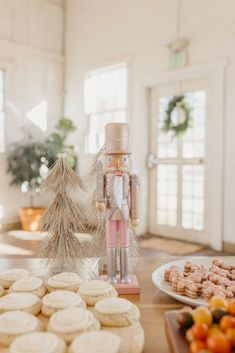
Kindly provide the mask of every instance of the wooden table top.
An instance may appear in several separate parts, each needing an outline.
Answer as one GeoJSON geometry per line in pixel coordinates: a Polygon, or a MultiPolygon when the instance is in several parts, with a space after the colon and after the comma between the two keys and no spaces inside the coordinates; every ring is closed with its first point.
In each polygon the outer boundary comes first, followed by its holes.
{"type": "Polygon", "coordinates": [[[139,308],[141,312],[141,323],[145,332],[145,340],[144,353],[168,353],[169,349],[165,332],[165,311],[177,309],[183,306],[181,304],[156,288],[152,282],[152,272],[158,267],[167,262],[173,261],[177,259],[176,257],[163,257],[149,258],[139,258],[135,271],[141,287],[141,291],[140,295],[132,296],[130,295],[125,297],[135,303],[139,308]]]}
{"type": "MultiPolygon", "coordinates": [[[[173,257],[151,258],[144,257],[138,259],[135,272],[139,281],[141,288],[141,295],[130,295],[122,296],[130,300],[138,306],[141,312],[141,323],[145,332],[145,342],[144,353],[168,353],[169,349],[165,332],[164,321],[164,317],[165,311],[179,308],[183,305],[174,300],[159,290],[153,285],[151,277],[153,271],[161,265],[167,262],[176,260],[177,258],[173,257]]],[[[35,273],[35,274],[40,272],[39,258],[30,258],[8,259],[5,258],[0,260],[0,272],[9,268],[18,267],[26,268],[35,273]]]]}

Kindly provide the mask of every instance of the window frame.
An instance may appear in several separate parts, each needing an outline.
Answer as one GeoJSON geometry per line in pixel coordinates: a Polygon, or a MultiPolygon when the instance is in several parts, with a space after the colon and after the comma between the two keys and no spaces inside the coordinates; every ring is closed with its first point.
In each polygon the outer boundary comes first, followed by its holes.
{"type": "Polygon", "coordinates": [[[5,132],[5,147],[4,152],[0,152],[0,159],[4,159],[6,155],[9,141],[8,134],[9,119],[11,119],[14,114],[11,109],[7,103],[10,102],[14,102],[15,99],[14,94],[14,79],[13,81],[14,75],[15,66],[14,62],[5,60],[0,58],[0,69],[4,71],[4,94],[5,100],[4,98],[5,118],[5,124],[4,128],[5,132]]]}
{"type": "Polygon", "coordinates": [[[3,129],[4,139],[3,150],[0,149],[0,155],[5,155],[7,148],[7,137],[6,120],[6,68],[2,66],[0,61],[0,71],[2,72],[3,76],[3,110],[0,110],[0,113],[3,113],[4,117],[3,129]]]}
{"type": "MultiPolygon", "coordinates": [[[[206,63],[206,64],[188,67],[172,71],[162,72],[146,79],[138,80],[137,84],[143,84],[142,98],[146,97],[147,102],[151,100],[152,93],[152,89],[157,86],[163,86],[172,83],[188,80],[208,79],[211,83],[211,100],[209,104],[210,116],[213,116],[213,140],[216,141],[212,150],[207,141],[207,155],[211,163],[211,167],[207,169],[208,173],[213,171],[213,179],[210,185],[211,191],[210,199],[213,206],[210,217],[210,231],[207,238],[202,241],[210,245],[213,249],[220,251],[222,249],[223,223],[223,201],[224,193],[222,188],[224,175],[223,162],[223,146],[224,122],[221,116],[223,116],[224,106],[224,77],[227,64],[227,60],[219,60],[206,63]]],[[[148,224],[147,223],[148,231],[152,234],[156,234],[151,219],[150,214],[147,214],[148,224]]],[[[149,119],[153,113],[153,111],[150,106],[146,111],[145,117],[149,119]]],[[[150,181],[153,174],[154,168],[152,169],[146,170],[146,176],[148,176],[150,181]]],[[[150,156],[153,149],[150,141],[149,148],[150,156]]],[[[209,139],[211,139],[212,131],[210,131],[209,139]]],[[[148,191],[148,195],[151,195],[149,186],[148,191]]],[[[208,124],[211,124],[211,120],[209,117],[208,124]]],[[[149,134],[151,134],[151,129],[149,125],[149,134]]],[[[199,239],[194,239],[194,241],[199,241],[199,239]]],[[[149,208],[151,205],[149,202],[148,204],[149,208]]]]}
{"type": "Polygon", "coordinates": [[[93,152],[93,153],[89,151],[88,140],[88,138],[90,130],[90,116],[97,114],[101,114],[113,112],[124,111],[126,112],[126,122],[129,123],[130,121],[130,65],[128,61],[129,60],[121,60],[113,63],[107,63],[105,66],[105,63],[101,64],[101,65],[87,71],[86,75],[84,75],[83,86],[83,109],[85,121],[85,132],[84,145],[83,143],[84,149],[84,154],[89,157],[93,157],[98,152],[93,152]],[[125,67],[127,72],[127,80],[126,84],[127,88],[127,93],[126,108],[124,109],[118,109],[110,110],[99,112],[88,114],[85,111],[85,80],[92,76],[110,71],[117,69],[122,67],[125,67]]]}

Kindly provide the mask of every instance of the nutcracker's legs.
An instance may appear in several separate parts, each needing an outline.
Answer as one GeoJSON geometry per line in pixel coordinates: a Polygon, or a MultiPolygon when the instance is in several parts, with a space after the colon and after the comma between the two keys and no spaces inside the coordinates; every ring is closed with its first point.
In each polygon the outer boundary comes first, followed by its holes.
{"type": "Polygon", "coordinates": [[[107,265],[108,281],[113,284],[115,284],[117,283],[116,272],[116,248],[107,248],[107,265]]]}
{"type": "Polygon", "coordinates": [[[116,246],[117,222],[115,221],[107,221],[106,228],[106,234],[107,254],[107,268],[108,278],[109,282],[113,284],[117,283],[116,272],[116,246]]]}
{"type": "Polygon", "coordinates": [[[121,282],[126,284],[131,282],[130,280],[129,273],[130,269],[129,268],[129,261],[130,263],[129,254],[129,221],[107,221],[106,228],[106,233],[107,255],[107,268],[108,278],[109,282],[114,284],[117,283],[116,272],[117,274],[116,257],[116,249],[117,243],[116,245],[117,232],[119,232],[120,246],[120,276],[121,282]]]}
{"type": "Polygon", "coordinates": [[[129,275],[129,270],[130,272],[129,265],[129,248],[124,248],[124,247],[120,249],[120,263],[121,281],[122,283],[126,284],[131,282],[129,275]]]}
{"type": "Polygon", "coordinates": [[[130,264],[129,243],[129,221],[120,221],[119,223],[119,227],[120,247],[121,247],[120,252],[120,266],[121,282],[125,284],[127,284],[131,282],[129,275],[130,273],[130,264]]]}

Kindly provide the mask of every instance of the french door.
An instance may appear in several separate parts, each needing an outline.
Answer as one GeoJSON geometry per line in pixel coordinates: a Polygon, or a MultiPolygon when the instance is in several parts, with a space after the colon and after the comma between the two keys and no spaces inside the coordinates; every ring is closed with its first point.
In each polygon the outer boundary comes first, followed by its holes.
{"type": "MultiPolygon", "coordinates": [[[[213,185],[210,164],[210,154],[212,138],[209,127],[212,82],[208,79],[195,79],[152,87],[150,97],[150,152],[148,157],[149,177],[149,231],[153,234],[203,243],[209,243],[211,227],[211,210],[212,206],[210,196],[213,191],[213,185]],[[192,109],[192,121],[191,126],[182,137],[176,137],[170,132],[164,132],[163,126],[167,105],[173,96],[184,94],[188,103],[192,109]]],[[[182,121],[184,117],[182,110],[177,108],[173,111],[172,118],[175,123],[182,121]]]]}

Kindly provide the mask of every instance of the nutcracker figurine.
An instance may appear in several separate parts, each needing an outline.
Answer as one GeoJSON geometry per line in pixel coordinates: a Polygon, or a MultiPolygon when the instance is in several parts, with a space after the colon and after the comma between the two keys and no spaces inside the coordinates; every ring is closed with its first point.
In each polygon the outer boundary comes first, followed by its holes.
{"type": "Polygon", "coordinates": [[[96,208],[99,213],[105,217],[106,223],[106,237],[107,259],[107,265],[108,281],[114,285],[118,283],[125,284],[131,284],[133,276],[130,275],[130,269],[129,264],[130,260],[129,249],[129,221],[133,227],[138,226],[139,218],[139,179],[137,175],[130,174],[130,162],[129,135],[129,125],[125,123],[110,123],[105,125],[105,146],[103,151],[104,163],[100,160],[97,165],[97,193],[96,208]],[[117,248],[120,248],[120,279],[117,275],[117,248]]]}

